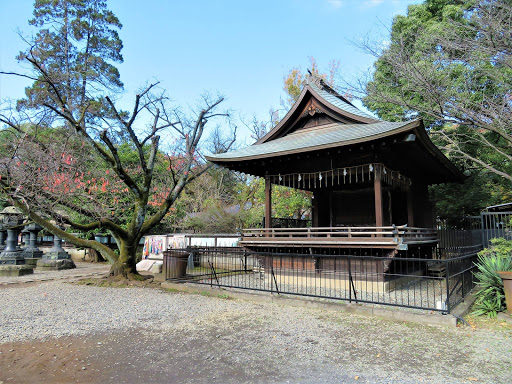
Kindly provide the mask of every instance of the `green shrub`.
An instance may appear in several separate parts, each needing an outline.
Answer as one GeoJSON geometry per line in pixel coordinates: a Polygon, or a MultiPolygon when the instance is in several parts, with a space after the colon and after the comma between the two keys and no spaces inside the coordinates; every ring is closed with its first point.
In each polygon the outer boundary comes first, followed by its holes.
{"type": "Polygon", "coordinates": [[[476,264],[477,270],[474,274],[477,281],[476,283],[479,288],[476,294],[477,298],[474,306],[475,310],[472,314],[479,315],[486,315],[490,317],[496,317],[497,313],[504,310],[505,300],[504,289],[502,280],[497,273],[497,271],[512,271],[512,241],[501,238],[491,240],[491,247],[482,250],[478,255],[478,261],[476,264]]]}
{"type": "Polygon", "coordinates": [[[490,318],[495,318],[499,312],[503,311],[503,298],[501,294],[498,293],[493,297],[490,296],[486,297],[483,296],[477,300],[473,306],[474,310],[472,314],[477,316],[486,315],[490,318]]]}

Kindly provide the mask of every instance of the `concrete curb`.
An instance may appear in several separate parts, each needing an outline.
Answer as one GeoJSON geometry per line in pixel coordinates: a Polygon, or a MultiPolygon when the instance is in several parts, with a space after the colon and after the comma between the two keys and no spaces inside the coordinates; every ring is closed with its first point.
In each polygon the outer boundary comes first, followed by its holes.
{"type": "Polygon", "coordinates": [[[293,298],[257,293],[248,293],[228,290],[221,288],[213,288],[206,286],[197,286],[189,284],[168,282],[161,283],[162,288],[174,290],[185,293],[206,294],[213,296],[227,295],[232,298],[246,301],[274,303],[297,307],[312,308],[350,313],[365,316],[372,316],[399,322],[411,322],[428,325],[439,326],[457,326],[457,320],[454,316],[435,313],[430,314],[428,313],[423,314],[359,304],[321,302],[321,301],[297,298],[293,298]]]}
{"type": "Polygon", "coordinates": [[[476,295],[474,291],[469,294],[466,297],[462,302],[458,304],[452,312],[454,316],[462,318],[468,315],[471,308],[476,299],[476,295]]]}
{"type": "Polygon", "coordinates": [[[498,319],[506,322],[511,325],[512,325],[512,317],[508,315],[505,313],[498,313],[497,317],[498,319]]]}

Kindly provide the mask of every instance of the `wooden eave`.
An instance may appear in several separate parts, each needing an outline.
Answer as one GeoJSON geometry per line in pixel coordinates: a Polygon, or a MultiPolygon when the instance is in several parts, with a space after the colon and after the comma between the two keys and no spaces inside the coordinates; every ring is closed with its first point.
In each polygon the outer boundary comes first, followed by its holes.
{"type": "Polygon", "coordinates": [[[435,158],[446,168],[454,175],[454,182],[462,183],[466,178],[462,172],[450,161],[430,139],[426,131],[422,120],[417,120],[420,122],[419,126],[414,129],[414,133],[428,153],[435,158]]]}
{"type": "MultiPolygon", "coordinates": [[[[396,128],[374,135],[359,138],[352,140],[336,141],[320,145],[295,148],[275,152],[251,154],[245,155],[239,151],[235,157],[226,156],[221,158],[207,156],[207,159],[219,165],[238,171],[261,177],[266,174],[271,163],[284,165],[286,161],[298,161],[296,160],[285,160],[293,156],[297,156],[318,154],[325,151],[327,157],[329,152],[336,156],[332,150],[341,149],[346,153],[346,148],[357,148],[356,152],[351,152],[356,155],[359,145],[363,145],[370,150],[374,144],[377,151],[378,143],[384,140],[390,142],[393,147],[392,153],[394,159],[392,163],[382,160],[394,169],[403,171],[410,177],[414,177],[415,172],[412,168],[411,156],[418,161],[418,164],[430,164],[428,175],[424,174],[429,184],[449,181],[454,182],[461,182],[466,178],[431,141],[424,129],[422,120],[414,120],[396,128]],[[410,143],[403,142],[403,137],[409,134],[414,134],[414,141],[410,143]],[[404,159],[400,160],[402,150],[407,151],[403,153],[404,159]],[[400,164],[404,164],[406,166],[401,170],[400,164]],[[394,138],[398,138],[398,143],[394,138]]],[[[315,130],[311,128],[290,135],[289,138],[298,137],[315,130]]],[[[258,145],[263,147],[274,144],[271,142],[258,145]]],[[[425,170],[423,166],[417,166],[418,171],[425,170]]],[[[380,162],[377,158],[369,161],[380,162]]],[[[278,140],[274,142],[277,144],[282,140],[278,140]]],[[[373,126],[369,123],[368,128],[373,126]]]]}

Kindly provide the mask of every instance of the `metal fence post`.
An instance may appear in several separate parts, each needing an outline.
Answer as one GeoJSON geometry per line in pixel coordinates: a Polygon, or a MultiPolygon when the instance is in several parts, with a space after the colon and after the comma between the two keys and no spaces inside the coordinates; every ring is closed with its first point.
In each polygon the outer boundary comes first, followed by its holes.
{"type": "Polygon", "coordinates": [[[351,288],[352,281],[351,264],[351,260],[348,256],[347,258],[348,263],[349,277],[349,303],[353,302],[352,301],[352,286],[351,288]]]}
{"type": "Polygon", "coordinates": [[[481,228],[481,232],[482,244],[484,247],[485,248],[487,246],[485,240],[485,233],[486,233],[484,225],[484,214],[482,211],[480,214],[481,228]]]}
{"type": "Polygon", "coordinates": [[[447,293],[446,300],[446,313],[450,313],[451,309],[450,300],[449,278],[450,274],[449,267],[449,260],[451,259],[447,259],[445,260],[446,266],[446,295],[447,293]]]}

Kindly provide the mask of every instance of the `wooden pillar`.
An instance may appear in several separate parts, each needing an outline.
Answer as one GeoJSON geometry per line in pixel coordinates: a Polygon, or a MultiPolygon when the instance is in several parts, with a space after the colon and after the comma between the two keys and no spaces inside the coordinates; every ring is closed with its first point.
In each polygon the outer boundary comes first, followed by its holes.
{"type": "Polygon", "coordinates": [[[272,216],[272,185],[269,177],[266,177],[265,180],[265,228],[272,228],[272,220],[271,222],[272,216]]]}
{"type": "Polygon", "coordinates": [[[414,201],[413,197],[414,197],[412,186],[407,190],[407,206],[408,222],[408,226],[410,227],[414,227],[414,201]]]}
{"type": "Polygon", "coordinates": [[[388,207],[389,221],[389,225],[393,225],[394,223],[393,224],[392,206],[392,194],[390,190],[389,189],[387,193],[388,195],[388,207]]]}
{"type": "Polygon", "coordinates": [[[334,215],[333,196],[333,191],[330,191],[329,194],[329,226],[332,227],[334,226],[334,215]]]}
{"type": "Polygon", "coordinates": [[[319,225],[319,201],[318,197],[319,197],[317,193],[315,193],[313,194],[312,205],[312,227],[318,227],[319,225]]]}
{"type": "Polygon", "coordinates": [[[382,190],[382,186],[381,173],[382,171],[380,166],[376,166],[375,168],[374,187],[375,205],[375,209],[376,227],[383,227],[383,213],[382,190]]]}

